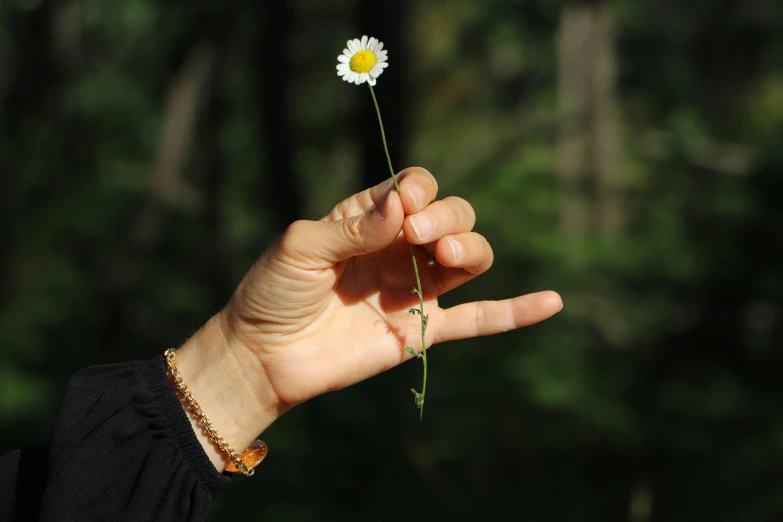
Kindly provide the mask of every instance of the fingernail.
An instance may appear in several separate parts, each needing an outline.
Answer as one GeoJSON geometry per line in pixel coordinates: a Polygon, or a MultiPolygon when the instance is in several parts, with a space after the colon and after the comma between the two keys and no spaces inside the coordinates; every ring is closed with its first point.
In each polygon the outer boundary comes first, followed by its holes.
{"type": "Polygon", "coordinates": [[[463,257],[464,253],[464,247],[457,241],[450,237],[446,239],[452,251],[454,261],[457,262],[463,257]]]}
{"type": "Polygon", "coordinates": [[[561,300],[561,307],[558,311],[559,314],[560,310],[561,312],[564,306],[564,304],[561,300]]]}
{"type": "Polygon", "coordinates": [[[411,224],[415,232],[419,239],[423,239],[430,235],[434,228],[434,222],[431,216],[427,214],[418,214],[411,217],[411,224]]]}
{"type": "Polygon", "coordinates": [[[418,208],[423,201],[425,196],[425,191],[421,186],[415,185],[410,185],[407,189],[410,196],[413,200],[415,207],[418,208]]]}
{"type": "Polygon", "coordinates": [[[388,215],[390,211],[391,203],[391,198],[389,194],[386,199],[377,209],[377,214],[380,219],[385,219],[388,215]]]}

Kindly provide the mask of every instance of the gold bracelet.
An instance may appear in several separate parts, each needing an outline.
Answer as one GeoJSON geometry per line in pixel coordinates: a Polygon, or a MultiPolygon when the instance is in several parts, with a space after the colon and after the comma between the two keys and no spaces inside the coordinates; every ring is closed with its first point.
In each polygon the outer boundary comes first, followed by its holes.
{"type": "Polygon", "coordinates": [[[176,351],[170,348],[165,351],[165,358],[168,371],[172,378],[177,389],[186,399],[191,409],[201,425],[203,425],[210,438],[229,458],[231,462],[225,470],[233,473],[240,472],[249,477],[254,474],[254,469],[260,462],[264,460],[268,452],[268,447],[263,441],[257,440],[240,455],[219,435],[211,422],[200,406],[198,402],[192,395],[185,384],[174,363],[176,351]]]}

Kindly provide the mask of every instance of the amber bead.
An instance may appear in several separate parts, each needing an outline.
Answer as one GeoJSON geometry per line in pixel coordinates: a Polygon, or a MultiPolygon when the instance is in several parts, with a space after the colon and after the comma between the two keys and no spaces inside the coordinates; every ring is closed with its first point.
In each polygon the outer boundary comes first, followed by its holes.
{"type": "MultiPolygon", "coordinates": [[[[246,449],[240,454],[240,458],[245,464],[251,470],[264,460],[268,452],[268,446],[261,440],[256,440],[246,449]]],[[[232,461],[230,462],[225,469],[227,472],[236,473],[239,471],[232,461]]]]}

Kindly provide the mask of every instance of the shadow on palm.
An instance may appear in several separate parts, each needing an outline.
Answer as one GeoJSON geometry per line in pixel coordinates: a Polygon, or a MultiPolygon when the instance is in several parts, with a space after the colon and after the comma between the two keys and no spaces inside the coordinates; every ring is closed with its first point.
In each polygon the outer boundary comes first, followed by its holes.
{"type": "MultiPolygon", "coordinates": [[[[385,325],[388,332],[396,337],[400,347],[401,359],[407,358],[404,349],[407,343],[418,347],[420,343],[413,340],[420,338],[420,319],[407,313],[410,307],[418,307],[418,296],[411,291],[416,285],[408,243],[401,236],[388,247],[377,252],[353,258],[345,263],[334,291],[342,304],[349,307],[358,306],[369,309],[385,325]]],[[[414,247],[424,294],[425,312],[430,314],[437,305],[438,290],[433,277],[433,269],[436,265],[434,261],[429,261],[426,252],[418,247],[414,247]]],[[[432,337],[428,334],[428,345],[432,337]]]]}

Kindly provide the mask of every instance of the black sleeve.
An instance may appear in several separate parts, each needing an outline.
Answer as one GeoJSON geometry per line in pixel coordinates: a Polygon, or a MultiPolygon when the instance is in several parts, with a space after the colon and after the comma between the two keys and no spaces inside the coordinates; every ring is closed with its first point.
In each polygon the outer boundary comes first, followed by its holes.
{"type": "Polygon", "coordinates": [[[48,453],[43,447],[27,448],[0,458],[0,520],[90,521],[95,520],[209,520],[217,494],[230,480],[229,476],[217,472],[198,441],[185,412],[168,382],[163,355],[151,361],[92,367],[80,372],[72,379],[62,406],[48,453]]]}

